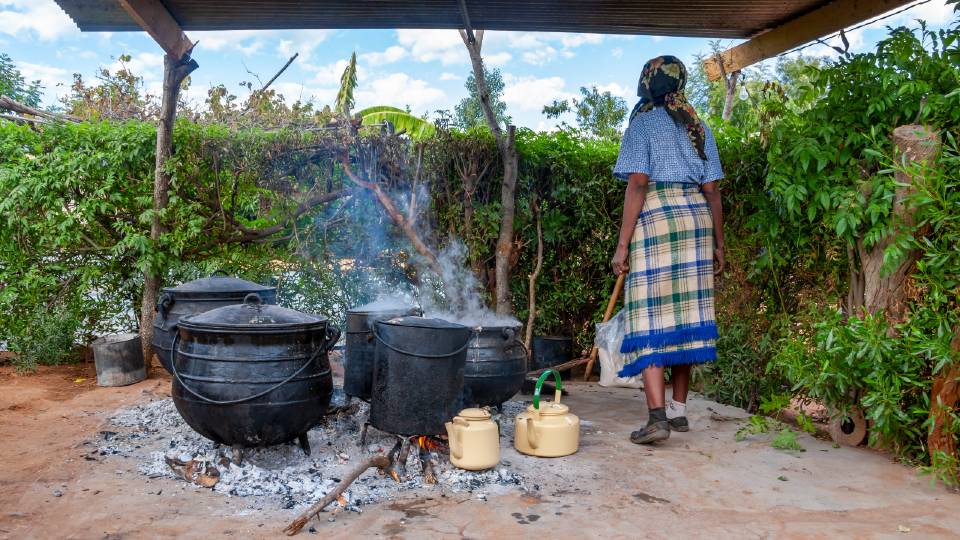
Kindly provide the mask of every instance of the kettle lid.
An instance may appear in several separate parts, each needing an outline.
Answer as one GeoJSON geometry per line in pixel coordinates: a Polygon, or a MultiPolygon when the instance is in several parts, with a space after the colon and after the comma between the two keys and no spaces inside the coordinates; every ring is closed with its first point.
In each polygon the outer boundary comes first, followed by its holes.
{"type": "Polygon", "coordinates": [[[462,417],[468,420],[486,420],[491,418],[491,414],[487,410],[480,408],[468,408],[461,411],[458,416],[462,417]]]}
{"type": "Polygon", "coordinates": [[[569,414],[569,407],[563,403],[553,402],[541,402],[539,409],[535,407],[532,404],[527,407],[527,412],[529,413],[536,414],[538,410],[541,416],[555,416],[569,414]]]}

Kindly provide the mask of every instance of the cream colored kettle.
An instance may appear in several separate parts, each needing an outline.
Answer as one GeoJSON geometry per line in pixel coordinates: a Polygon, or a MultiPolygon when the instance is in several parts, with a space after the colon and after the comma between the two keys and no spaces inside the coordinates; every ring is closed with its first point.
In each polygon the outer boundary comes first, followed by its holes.
{"type": "Polygon", "coordinates": [[[454,466],[468,470],[482,470],[491,468],[497,465],[500,459],[499,432],[497,424],[491,420],[491,416],[489,412],[483,409],[475,408],[469,408],[463,410],[449,422],[445,423],[450,451],[450,461],[454,466]]]}
{"type": "Polygon", "coordinates": [[[573,454],[579,449],[579,417],[569,412],[569,406],[561,404],[561,380],[557,371],[547,370],[541,375],[536,384],[533,403],[523,412],[517,415],[515,423],[515,447],[520,453],[543,457],[558,457],[573,454]],[[556,390],[554,401],[540,405],[540,395],[543,382],[551,372],[555,376],[556,390]]]}

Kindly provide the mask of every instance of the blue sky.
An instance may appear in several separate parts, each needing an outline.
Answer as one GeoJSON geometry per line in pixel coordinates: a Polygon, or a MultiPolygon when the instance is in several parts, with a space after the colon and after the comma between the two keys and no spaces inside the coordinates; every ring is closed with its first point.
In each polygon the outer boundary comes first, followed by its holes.
{"type": "MultiPolygon", "coordinates": [[[[239,82],[255,79],[248,70],[266,81],[296,51],[301,55],[274,85],[288,100],[311,100],[320,105],[332,103],[346,59],[356,50],[359,60],[358,107],[379,104],[411,107],[415,113],[431,113],[438,109],[451,109],[466,93],[462,85],[470,70],[469,60],[458,33],[453,30],[337,30],[283,31],[189,32],[189,36],[199,43],[193,54],[201,68],[194,73],[188,99],[201,106],[210,86],[221,82],[240,95],[239,82]]],[[[541,116],[542,105],[576,95],[580,86],[595,85],[625,98],[630,106],[635,100],[635,81],[645,60],[660,54],[673,54],[690,63],[696,53],[709,51],[708,39],[519,32],[488,32],[483,44],[486,63],[504,72],[508,112],[518,125],[546,130],[556,123],[541,116]]],[[[67,92],[74,72],[92,79],[99,67],[116,68],[118,55],[131,54],[130,69],[144,78],[147,90],[158,95],[162,73],[162,50],[144,33],[82,33],[52,0],[0,0],[0,51],[10,55],[27,78],[41,80],[46,87],[45,102],[50,105],[67,92]]],[[[911,24],[914,19],[923,18],[934,26],[945,26],[952,18],[952,9],[941,0],[934,0],[886,21],[849,33],[853,51],[869,49],[885,35],[884,24],[911,24]]],[[[803,52],[830,57],[832,50],[818,45],[803,52]]],[[[737,42],[726,40],[725,47],[737,42]]]]}

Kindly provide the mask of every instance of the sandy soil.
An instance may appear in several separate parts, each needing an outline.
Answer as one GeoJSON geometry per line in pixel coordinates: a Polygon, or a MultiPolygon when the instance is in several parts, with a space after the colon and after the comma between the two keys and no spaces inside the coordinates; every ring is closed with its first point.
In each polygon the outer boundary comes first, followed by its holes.
{"type": "MultiPolygon", "coordinates": [[[[710,420],[713,411],[736,417],[743,412],[705,401],[692,401],[688,411],[694,429],[654,448],[640,448],[627,442],[626,434],[643,420],[644,406],[637,390],[606,390],[594,384],[571,384],[570,407],[586,421],[580,453],[567,458],[542,461],[543,482],[538,490],[490,497],[486,502],[463,494],[421,496],[365,507],[363,514],[340,514],[334,522],[314,522],[314,535],[306,530],[298,537],[355,538],[528,538],[533,535],[560,538],[799,538],[874,537],[955,538],[960,526],[960,496],[931,485],[913,469],[894,463],[890,457],[866,448],[835,448],[829,443],[801,435],[805,453],[774,451],[763,438],[734,442],[738,422],[710,420]]],[[[293,516],[293,511],[238,512],[239,502],[168,478],[150,480],[136,472],[136,463],[116,457],[91,456],[90,451],[108,416],[118,409],[168,394],[169,379],[158,377],[124,388],[97,388],[92,367],[46,368],[36,375],[17,377],[8,366],[0,368],[0,538],[281,538],[280,529],[293,516]]]]}

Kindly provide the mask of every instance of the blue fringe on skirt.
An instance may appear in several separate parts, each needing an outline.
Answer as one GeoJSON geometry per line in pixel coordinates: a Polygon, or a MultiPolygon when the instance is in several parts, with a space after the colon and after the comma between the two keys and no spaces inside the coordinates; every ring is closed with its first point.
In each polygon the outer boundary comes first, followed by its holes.
{"type": "Polygon", "coordinates": [[[624,366],[617,375],[621,377],[631,377],[639,374],[646,368],[651,366],[662,367],[681,365],[699,364],[716,360],[716,346],[706,346],[699,348],[655,353],[644,355],[633,362],[624,366]]]}

